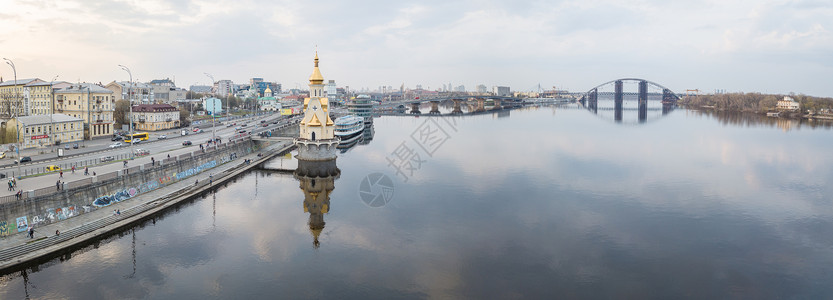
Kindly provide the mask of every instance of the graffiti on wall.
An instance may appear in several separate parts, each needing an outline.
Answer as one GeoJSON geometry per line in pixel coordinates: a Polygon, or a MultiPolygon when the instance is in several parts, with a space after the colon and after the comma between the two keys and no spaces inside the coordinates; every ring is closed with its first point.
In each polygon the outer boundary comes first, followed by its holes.
{"type": "Polygon", "coordinates": [[[31,225],[37,225],[48,224],[54,222],[64,220],[68,218],[72,217],[78,214],[75,206],[70,206],[66,207],[48,209],[45,214],[32,216],[31,225]]]}
{"type": "Polygon", "coordinates": [[[18,217],[16,220],[18,232],[26,231],[28,228],[28,223],[26,215],[21,217],[18,217]]]}
{"type": "MultiPolygon", "coordinates": [[[[216,167],[218,164],[216,160],[212,160],[201,165],[182,172],[175,173],[170,176],[164,176],[144,183],[135,188],[131,187],[117,192],[113,194],[101,196],[95,199],[91,205],[82,205],[83,212],[76,210],[76,206],[71,206],[49,209],[43,214],[33,216],[30,223],[27,216],[17,217],[14,222],[0,221],[0,236],[7,236],[28,230],[30,226],[45,224],[64,220],[82,213],[88,213],[98,208],[107,206],[117,202],[124,201],[142,193],[154,190],[160,187],[185,178],[201,173],[202,171],[216,167]]],[[[231,161],[234,157],[223,158],[221,164],[231,161]]],[[[253,148],[247,148],[247,152],[251,152],[253,148]]]]}
{"type": "Polygon", "coordinates": [[[117,192],[115,194],[102,196],[97,198],[93,201],[92,205],[96,207],[102,207],[110,205],[114,203],[123,201],[133,197],[139,193],[139,190],[135,188],[130,188],[117,192]]]}
{"type": "Polygon", "coordinates": [[[0,236],[6,236],[17,233],[18,232],[16,222],[8,223],[5,221],[0,221],[0,236]]]}
{"type": "Polygon", "coordinates": [[[212,160],[199,166],[192,168],[182,172],[177,173],[173,174],[177,181],[199,173],[203,171],[204,170],[212,168],[216,166],[217,164],[216,160],[212,160]]]}

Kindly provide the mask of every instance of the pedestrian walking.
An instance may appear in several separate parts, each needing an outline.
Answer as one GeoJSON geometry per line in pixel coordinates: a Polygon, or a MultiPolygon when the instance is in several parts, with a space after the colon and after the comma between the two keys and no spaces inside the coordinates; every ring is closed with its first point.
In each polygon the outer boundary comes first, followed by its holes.
{"type": "Polygon", "coordinates": [[[167,154],[167,158],[170,158],[170,154],[167,154]]]}
{"type": "Polygon", "coordinates": [[[155,158],[153,157],[151,157],[152,166],[155,166],[155,158]]]}
{"type": "Polygon", "coordinates": [[[76,167],[73,165],[71,169],[72,174],[74,174],[76,167]]]}
{"type": "Polygon", "coordinates": [[[13,190],[16,188],[16,179],[14,178],[12,178],[13,190]]]}
{"type": "Polygon", "coordinates": [[[123,167],[126,168],[128,163],[126,160],[124,161],[123,162],[123,167]]]}
{"type": "Polygon", "coordinates": [[[11,191],[12,191],[12,182],[10,179],[8,182],[8,190],[11,191]]]}
{"type": "Polygon", "coordinates": [[[28,236],[29,234],[30,239],[33,239],[34,233],[35,232],[34,227],[30,227],[28,231],[28,236]]]}
{"type": "Polygon", "coordinates": [[[61,170],[59,173],[59,178],[62,178],[63,173],[61,170]]]}
{"type": "Polygon", "coordinates": [[[22,191],[17,191],[16,196],[17,200],[21,200],[22,198],[22,191]]]}
{"type": "Polygon", "coordinates": [[[60,186],[61,182],[59,179],[56,183],[56,190],[60,191],[58,190],[60,190],[60,186]]]}
{"type": "Polygon", "coordinates": [[[89,175],[89,171],[88,167],[85,167],[84,171],[84,175],[86,176],[89,175]]]}

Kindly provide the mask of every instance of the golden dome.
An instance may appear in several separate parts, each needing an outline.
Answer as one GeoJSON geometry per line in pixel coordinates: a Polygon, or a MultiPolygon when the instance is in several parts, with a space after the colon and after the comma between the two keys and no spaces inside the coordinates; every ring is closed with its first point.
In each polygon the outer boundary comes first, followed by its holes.
{"type": "Polygon", "coordinates": [[[315,57],[314,60],[314,67],[313,74],[309,77],[310,84],[323,84],[324,79],[319,69],[318,65],[319,59],[316,51],[315,57]]]}

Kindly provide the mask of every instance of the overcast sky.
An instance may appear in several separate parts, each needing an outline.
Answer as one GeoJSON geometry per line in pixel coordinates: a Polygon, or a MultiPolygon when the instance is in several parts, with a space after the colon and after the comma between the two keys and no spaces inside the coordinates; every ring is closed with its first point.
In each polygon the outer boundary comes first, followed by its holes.
{"type": "MultiPolygon", "coordinates": [[[[182,87],[211,82],[204,73],[241,84],[256,76],[281,83],[285,89],[307,85],[317,44],[323,76],[341,86],[376,88],[381,85],[436,88],[448,83],[474,89],[476,84],[509,86],[514,90],[528,90],[538,86],[583,91],[610,80],[626,77],[646,78],[681,93],[688,89],[778,93],[791,92],[833,97],[833,4],[828,0],[809,1],[711,0],[674,1],[670,0],[616,1],[612,0],[546,1],[332,1],[268,1],[250,0],[208,1],[174,0],[82,1],[0,0],[0,56],[14,60],[20,78],[38,77],[48,81],[56,75],[67,81],[106,82],[129,79],[117,65],[127,65],[140,82],[169,77],[182,87]]],[[[1,65],[0,77],[12,79],[11,67],[1,65]]]]}

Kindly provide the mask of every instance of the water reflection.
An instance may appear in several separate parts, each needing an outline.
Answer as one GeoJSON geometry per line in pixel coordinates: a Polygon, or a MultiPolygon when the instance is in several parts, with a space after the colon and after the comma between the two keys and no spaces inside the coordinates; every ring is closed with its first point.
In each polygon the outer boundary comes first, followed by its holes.
{"type": "Polygon", "coordinates": [[[611,98],[600,98],[596,100],[590,99],[591,100],[584,99],[578,102],[580,106],[594,114],[604,119],[612,119],[616,123],[636,123],[640,124],[645,123],[649,120],[657,119],[667,115],[676,109],[676,104],[673,103],[660,101],[662,99],[653,99],[641,101],[632,97],[624,96],[622,101],[617,101],[611,98]]]}
{"type": "Polygon", "coordinates": [[[299,187],[304,193],[304,200],[303,205],[305,213],[309,213],[309,218],[308,222],[309,230],[313,237],[313,247],[317,249],[320,246],[319,237],[325,226],[324,214],[327,214],[330,208],[330,196],[334,188],[334,181],[339,178],[341,172],[336,165],[336,160],[320,161],[312,161],[298,160],[298,167],[294,173],[294,178],[300,182],[299,187]]]}
{"type": "Polygon", "coordinates": [[[735,112],[711,110],[686,110],[687,116],[715,119],[725,126],[731,125],[745,127],[767,127],[778,128],[785,132],[793,130],[799,130],[805,127],[816,128],[833,129],[833,121],[821,119],[789,119],[777,117],[768,117],[753,113],[735,112]]]}

